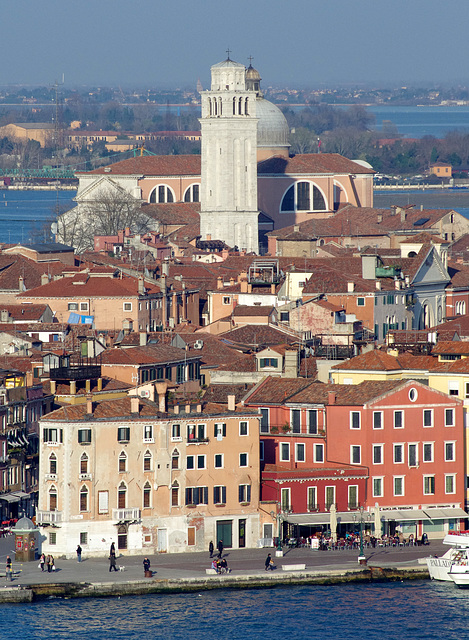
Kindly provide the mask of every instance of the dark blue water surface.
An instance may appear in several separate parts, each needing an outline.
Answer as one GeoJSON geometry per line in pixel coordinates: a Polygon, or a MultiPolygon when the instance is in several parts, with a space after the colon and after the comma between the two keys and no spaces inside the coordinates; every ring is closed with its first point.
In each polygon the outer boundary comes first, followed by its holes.
{"type": "Polygon", "coordinates": [[[73,190],[51,190],[45,191],[31,190],[23,191],[7,189],[1,189],[0,194],[0,242],[13,243],[44,242],[44,225],[49,225],[58,204],[62,211],[73,206],[72,200],[77,193],[73,190]]]}
{"type": "Polygon", "coordinates": [[[367,110],[375,116],[376,120],[375,129],[381,132],[383,121],[390,121],[397,126],[398,132],[406,138],[419,138],[430,135],[440,139],[451,130],[469,132],[469,106],[422,106],[396,107],[380,105],[376,106],[367,106],[367,110]]]}
{"type": "Polygon", "coordinates": [[[303,587],[240,591],[223,590],[197,593],[102,599],[51,600],[27,605],[1,605],[2,640],[30,639],[59,639],[128,640],[153,638],[170,640],[203,639],[251,640],[261,638],[291,638],[297,640],[332,640],[354,638],[360,640],[434,640],[461,640],[467,637],[467,623],[469,612],[469,593],[448,583],[433,583],[427,581],[386,584],[357,584],[322,587],[303,587]]]}

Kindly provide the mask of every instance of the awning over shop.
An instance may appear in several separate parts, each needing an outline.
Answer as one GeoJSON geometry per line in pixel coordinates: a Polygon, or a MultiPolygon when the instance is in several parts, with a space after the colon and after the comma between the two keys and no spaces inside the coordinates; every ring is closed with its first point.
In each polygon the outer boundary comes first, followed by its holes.
{"type": "Polygon", "coordinates": [[[426,509],[424,510],[430,519],[451,519],[468,518],[469,516],[462,508],[450,508],[446,509],[426,509]]]}
{"type": "MultiPolygon", "coordinates": [[[[330,515],[329,511],[324,513],[298,514],[291,514],[285,519],[288,523],[303,526],[325,525],[329,525],[330,521],[330,515]]],[[[358,516],[358,512],[351,511],[349,512],[337,512],[337,524],[348,524],[356,522],[354,515],[358,516]]],[[[370,513],[370,522],[372,517],[370,513]]]]}
{"type": "MultiPolygon", "coordinates": [[[[385,521],[405,522],[408,521],[426,521],[438,519],[469,518],[469,516],[462,508],[454,508],[450,509],[431,509],[387,510],[380,511],[381,519],[385,521]]],[[[291,524],[303,526],[329,525],[330,521],[330,515],[328,511],[324,513],[291,514],[286,517],[285,521],[291,524]]],[[[337,520],[338,524],[354,524],[358,515],[358,511],[348,511],[346,512],[337,512],[337,520]]],[[[365,511],[365,515],[369,513],[370,518],[369,523],[373,523],[373,513],[365,511]]],[[[365,526],[368,522],[365,518],[364,522],[365,526]]]]}
{"type": "Polygon", "coordinates": [[[19,502],[21,499],[29,497],[29,494],[21,491],[16,491],[18,492],[13,492],[6,494],[0,495],[0,499],[4,500],[10,503],[11,502],[19,502]]]}

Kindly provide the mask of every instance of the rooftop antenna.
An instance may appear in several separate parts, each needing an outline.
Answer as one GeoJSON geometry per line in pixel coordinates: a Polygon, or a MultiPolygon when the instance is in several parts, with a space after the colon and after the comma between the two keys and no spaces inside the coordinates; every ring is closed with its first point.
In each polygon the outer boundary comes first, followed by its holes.
{"type": "Polygon", "coordinates": [[[62,74],[62,80],[60,81],[56,80],[54,85],[55,89],[55,107],[54,130],[55,163],[56,163],[55,177],[56,177],[55,183],[56,191],[56,216],[58,219],[59,211],[59,189],[58,170],[59,150],[63,150],[64,146],[63,124],[62,119],[62,110],[59,95],[59,86],[64,85],[64,74],[62,74]]]}

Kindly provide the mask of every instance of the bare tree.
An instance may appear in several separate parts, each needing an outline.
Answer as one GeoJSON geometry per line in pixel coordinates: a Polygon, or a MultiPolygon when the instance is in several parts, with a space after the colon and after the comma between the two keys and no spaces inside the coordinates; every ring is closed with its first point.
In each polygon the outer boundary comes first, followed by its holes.
{"type": "Polygon", "coordinates": [[[61,242],[74,246],[78,252],[94,249],[94,236],[116,236],[118,232],[127,228],[134,234],[143,234],[153,227],[153,221],[141,211],[141,202],[122,190],[105,187],[100,190],[94,199],[79,203],[76,207],[59,216],[57,222],[57,239],[61,242]]]}

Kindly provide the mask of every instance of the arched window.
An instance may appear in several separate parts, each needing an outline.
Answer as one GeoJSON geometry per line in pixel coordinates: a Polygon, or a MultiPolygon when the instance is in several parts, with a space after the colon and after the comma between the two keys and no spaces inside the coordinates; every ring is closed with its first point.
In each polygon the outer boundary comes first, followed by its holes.
{"type": "Polygon", "coordinates": [[[171,506],[179,506],[179,485],[177,481],[174,481],[171,488],[171,506]]]}
{"type": "Polygon", "coordinates": [[[56,511],[57,509],[57,491],[56,486],[52,485],[49,490],[49,510],[52,511],[56,511]]]}
{"type": "Polygon", "coordinates": [[[127,468],[127,457],[126,453],[123,451],[119,454],[118,463],[118,471],[121,472],[126,472],[127,468]]]}
{"type": "Polygon", "coordinates": [[[49,473],[53,475],[57,475],[57,458],[55,454],[56,453],[51,453],[49,457],[49,473]]]}
{"type": "Polygon", "coordinates": [[[80,474],[87,474],[88,472],[88,463],[89,459],[87,454],[83,453],[80,458],[80,474]]]}
{"type": "Polygon", "coordinates": [[[219,97],[219,115],[222,115],[222,99],[223,98],[219,97]]]}
{"type": "Polygon", "coordinates": [[[151,452],[147,450],[144,455],[143,461],[144,465],[144,471],[151,471],[152,467],[152,456],[151,452]]]}
{"type": "Polygon", "coordinates": [[[176,449],[175,449],[172,454],[171,463],[171,468],[174,469],[179,469],[179,451],[176,449]]]}
{"type": "Polygon", "coordinates": [[[246,98],[245,101],[245,115],[249,115],[248,104],[248,100],[250,99],[246,98]]]}
{"type": "Polygon", "coordinates": [[[126,508],[127,498],[127,488],[125,483],[121,482],[118,488],[118,508],[126,508]]]}
{"type": "Polygon", "coordinates": [[[118,549],[127,549],[127,540],[128,526],[124,524],[125,525],[120,525],[118,528],[118,549]]]}
{"type": "Polygon", "coordinates": [[[236,97],[233,97],[233,115],[236,115],[236,97]]]}
{"type": "Polygon", "coordinates": [[[208,98],[209,110],[209,115],[212,116],[212,103],[211,98],[208,98]]]}
{"type": "Polygon", "coordinates": [[[88,488],[84,485],[83,485],[80,490],[80,497],[79,495],[80,503],[80,512],[84,512],[88,511],[88,488]]]}
{"type": "Polygon", "coordinates": [[[239,100],[238,114],[241,115],[242,115],[243,98],[240,97],[239,100]]]}
{"type": "Polygon", "coordinates": [[[169,186],[165,185],[159,185],[153,189],[150,195],[149,203],[174,203],[174,194],[172,190],[169,186]]]}
{"type": "Polygon", "coordinates": [[[184,194],[184,202],[200,202],[200,185],[198,184],[193,184],[187,188],[184,194]]]}
{"type": "Polygon", "coordinates": [[[320,190],[310,182],[302,181],[291,185],[284,195],[281,203],[280,212],[309,211],[321,211],[326,210],[326,206],[324,198],[320,190]]]}
{"type": "Polygon", "coordinates": [[[143,491],[143,508],[150,508],[151,506],[151,486],[149,482],[147,481],[144,486],[143,491]]]}

